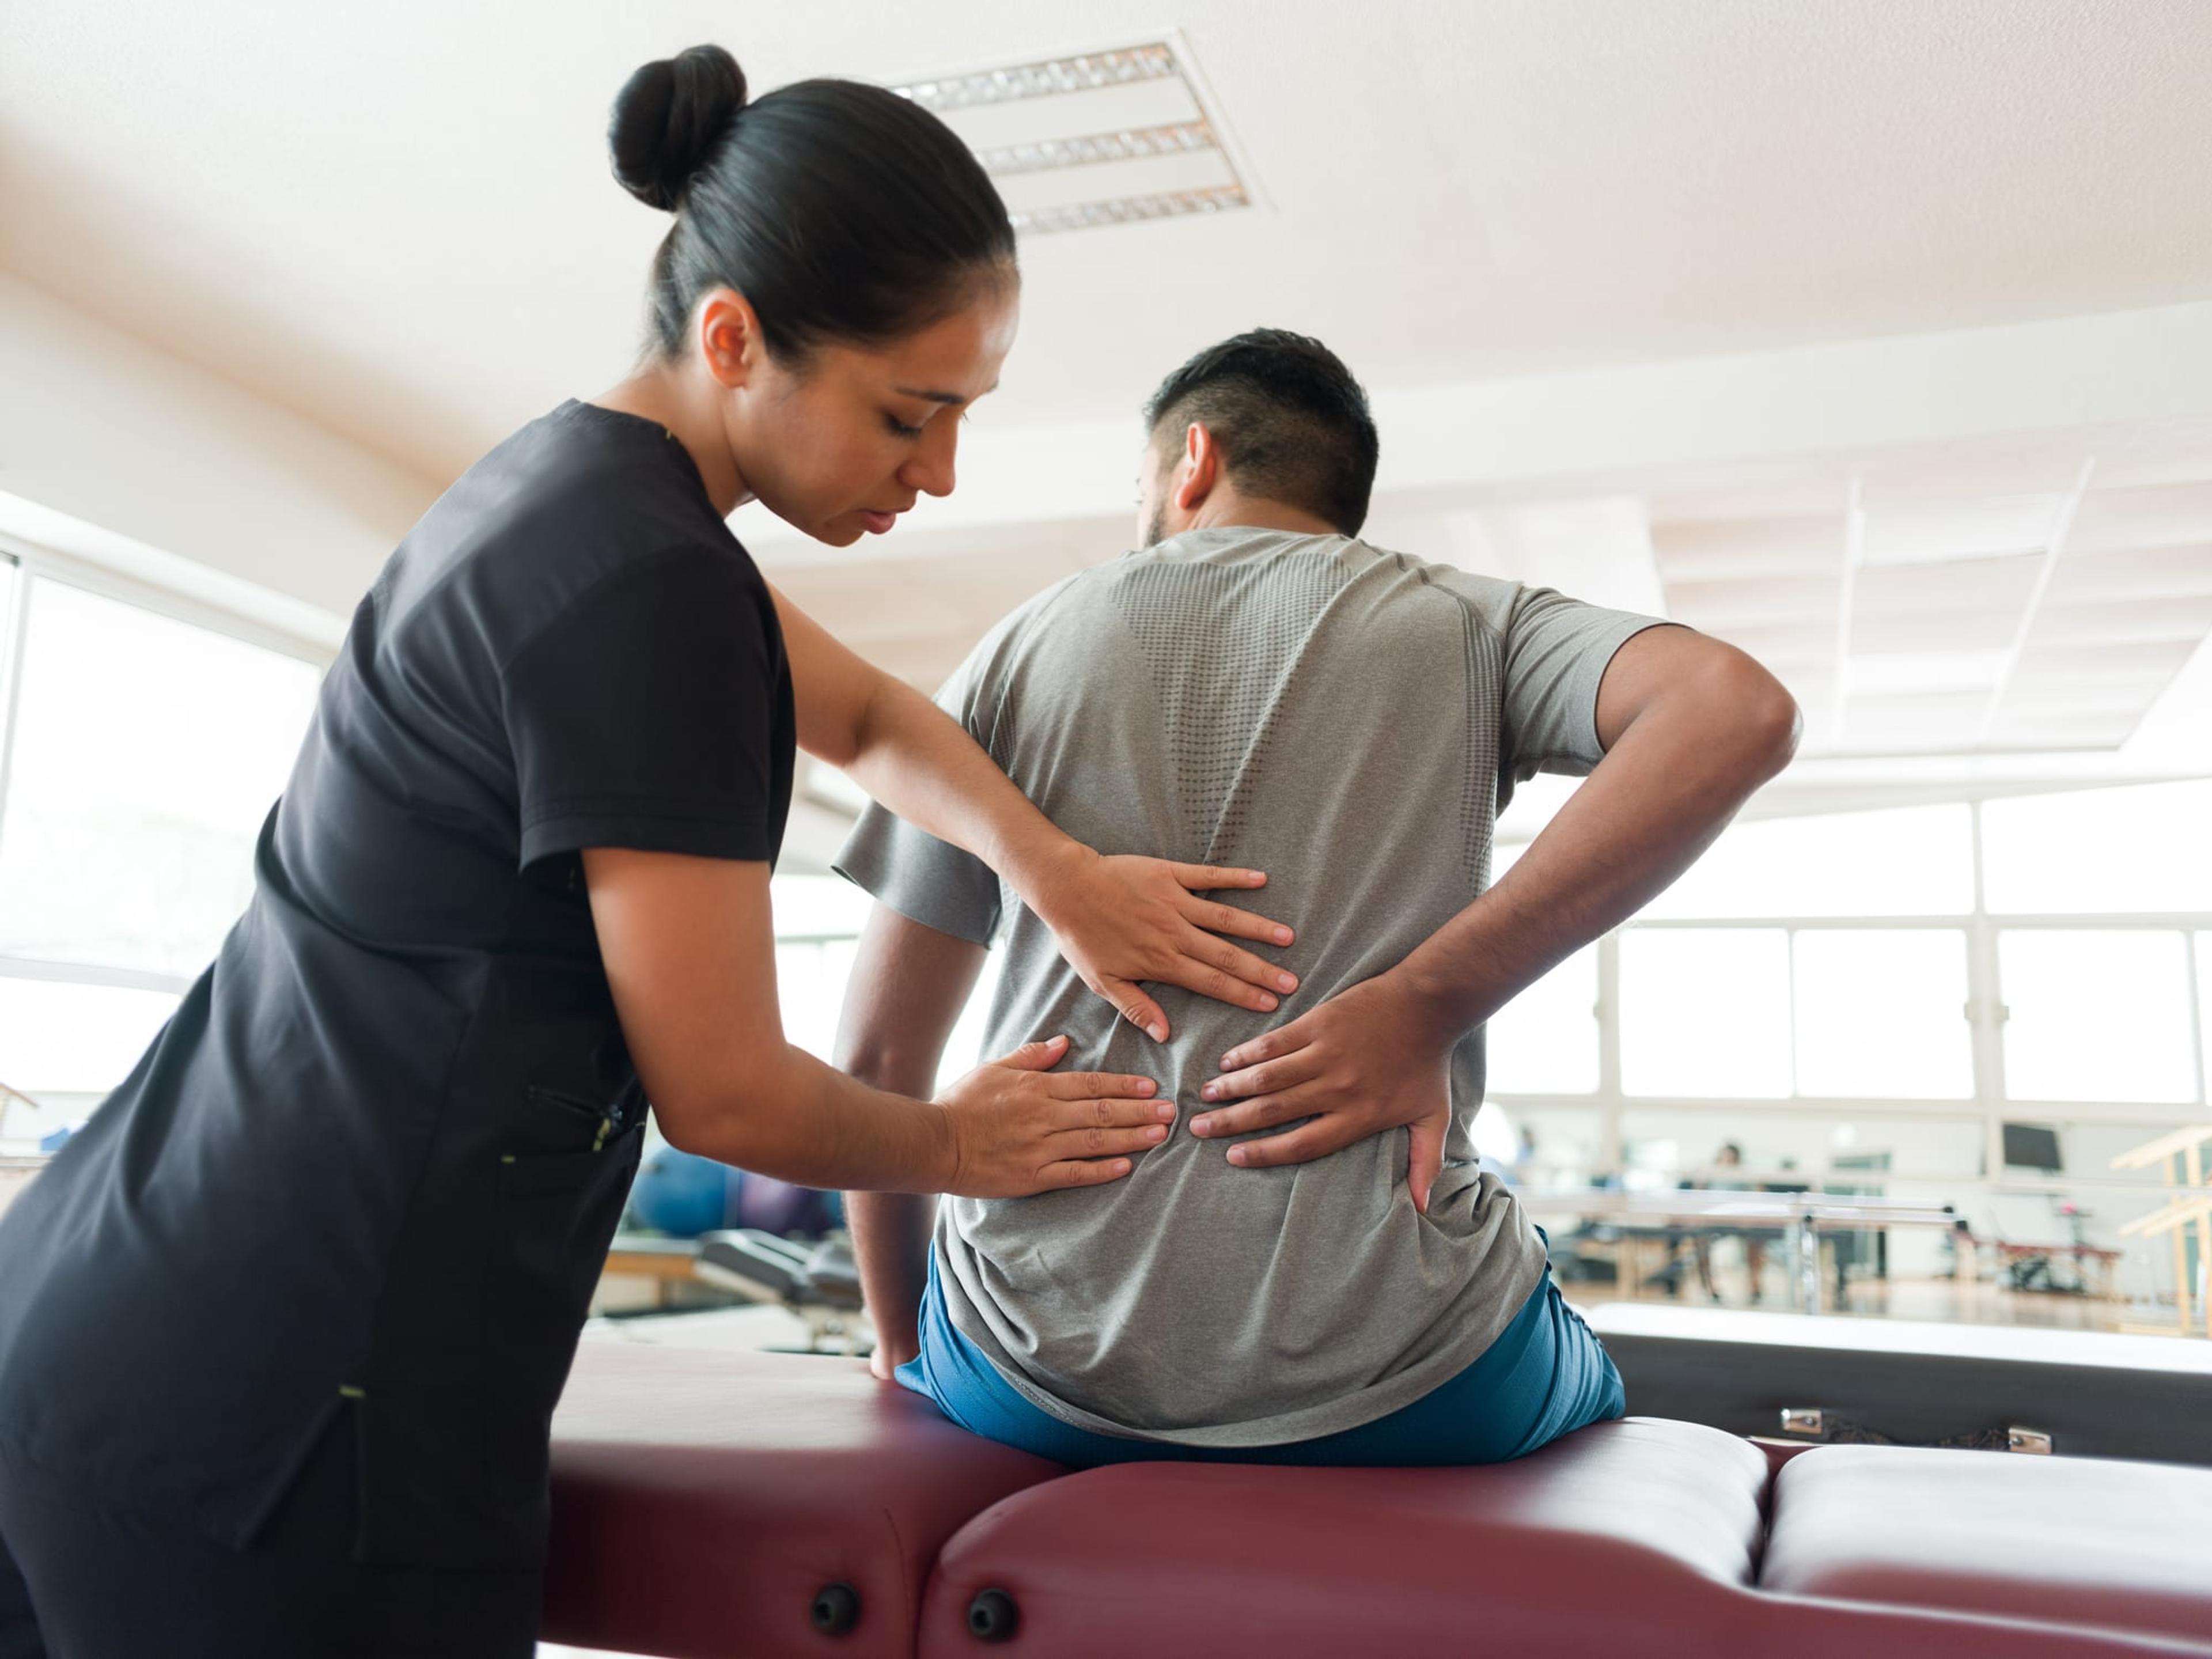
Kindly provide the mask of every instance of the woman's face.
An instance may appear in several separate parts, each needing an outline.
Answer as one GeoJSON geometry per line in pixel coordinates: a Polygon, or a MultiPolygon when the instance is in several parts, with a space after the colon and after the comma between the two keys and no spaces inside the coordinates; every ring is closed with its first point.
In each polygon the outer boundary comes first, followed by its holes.
{"type": "Polygon", "coordinates": [[[953,489],[958,431],[967,407],[994,388],[1018,325],[1018,292],[1012,282],[980,284],[976,297],[958,312],[884,347],[819,344],[794,367],[766,357],[726,405],[726,429],[745,489],[779,517],[820,542],[842,548],[867,533],[885,533],[921,495],[946,495],[953,489]]]}

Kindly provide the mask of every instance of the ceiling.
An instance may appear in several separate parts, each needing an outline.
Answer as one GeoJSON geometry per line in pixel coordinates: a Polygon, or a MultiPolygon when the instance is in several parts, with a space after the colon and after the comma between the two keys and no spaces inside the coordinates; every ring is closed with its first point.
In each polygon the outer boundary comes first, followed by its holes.
{"type": "MultiPolygon", "coordinates": [[[[1915,446],[1782,461],[1610,475],[1548,486],[1543,493],[1435,492],[1380,500],[1366,535],[1380,545],[1688,623],[1751,652],[1788,684],[1804,711],[1807,759],[2113,750],[2125,744],[2212,633],[2212,421],[1915,446]]],[[[895,555],[777,560],[775,580],[803,609],[836,619],[842,637],[886,667],[926,686],[940,681],[996,619],[1054,580],[1127,550],[1134,526],[1128,516],[915,534],[895,555]]]]}
{"type": "MultiPolygon", "coordinates": [[[[2212,297],[2212,6],[2201,0],[1389,0],[1345,17],[1322,0],[1089,0],[1079,9],[994,0],[804,7],[671,0],[317,7],[240,0],[155,8],[116,0],[9,0],[0,9],[0,268],[440,487],[520,422],[622,376],[641,338],[642,274],[665,224],[607,177],[601,136],[611,94],[635,64],[705,39],[732,47],[757,88],[825,72],[896,83],[1176,35],[1257,204],[1232,213],[1025,238],[1023,337],[968,448],[959,524],[920,514],[894,538],[838,554],[737,520],[786,590],[860,649],[918,684],[934,684],[1005,611],[1060,576],[1124,551],[1133,526],[1095,490],[1048,511],[1068,448],[1104,446],[1114,478],[1134,451],[1133,411],[1162,372],[1198,346],[1262,321],[1324,337],[1379,395],[1386,456],[1471,450],[1455,406],[1497,379],[2082,316],[2212,297]]],[[[1422,556],[1674,617],[1744,645],[1791,685],[1808,718],[1796,789],[1946,787],[2021,756],[2111,757],[2158,729],[2201,771],[2212,756],[2212,422],[2160,422],[1517,483],[1471,456],[1378,496],[1370,538],[1422,556]]],[[[1582,455],[1589,416],[1552,412],[1582,455]]]]}
{"type": "Polygon", "coordinates": [[[2142,307],[2212,295],[2212,8],[2197,0],[1887,0],[1783,7],[1761,0],[1407,0],[1361,8],[1356,29],[1322,0],[1091,0],[1079,9],[994,0],[920,8],[865,0],[832,6],[554,0],[503,6],[420,0],[315,8],[250,0],[155,7],[118,0],[12,0],[0,14],[0,263],[82,307],[442,483],[522,419],[619,377],[639,337],[642,273],[663,223],[607,178],[600,138],[610,96],[635,64],[702,39],[732,46],[759,88],[820,72],[896,82],[1182,33],[1263,205],[1215,217],[1044,235],[1027,244],[1024,334],[1000,398],[1006,420],[1121,416],[1188,349],[1261,320],[1316,331],[1384,387],[2142,307]]]}

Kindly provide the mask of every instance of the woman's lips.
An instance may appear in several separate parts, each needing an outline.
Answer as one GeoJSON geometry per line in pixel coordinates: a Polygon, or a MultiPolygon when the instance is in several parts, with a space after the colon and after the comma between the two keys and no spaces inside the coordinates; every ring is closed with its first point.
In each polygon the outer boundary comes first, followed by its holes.
{"type": "Polygon", "coordinates": [[[860,515],[865,527],[870,533],[883,534],[893,527],[898,515],[893,513],[861,509],[860,515]]]}

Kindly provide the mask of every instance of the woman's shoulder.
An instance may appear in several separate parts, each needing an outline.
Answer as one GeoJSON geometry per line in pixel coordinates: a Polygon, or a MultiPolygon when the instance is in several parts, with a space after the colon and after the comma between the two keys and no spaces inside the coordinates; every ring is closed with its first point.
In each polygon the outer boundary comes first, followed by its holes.
{"type": "Polygon", "coordinates": [[[379,586],[385,628],[400,630],[418,613],[442,615],[485,634],[495,654],[502,656],[592,597],[629,582],[667,580],[672,571],[709,572],[722,583],[767,591],[748,554],[714,510],[686,451],[660,428],[634,416],[571,402],[525,427],[486,455],[450,488],[403,543],[379,586]]]}

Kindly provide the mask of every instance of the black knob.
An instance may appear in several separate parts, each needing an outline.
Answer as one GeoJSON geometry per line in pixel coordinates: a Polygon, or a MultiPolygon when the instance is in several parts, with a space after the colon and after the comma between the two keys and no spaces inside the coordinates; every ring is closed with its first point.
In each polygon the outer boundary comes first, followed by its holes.
{"type": "Polygon", "coordinates": [[[991,1587],[980,1591],[971,1601],[968,1613],[969,1628],[975,1637],[986,1643],[1002,1643],[1011,1640],[1018,1630],[1020,1617],[1018,1605],[1007,1592],[991,1587]]]}
{"type": "Polygon", "coordinates": [[[810,1607],[810,1620],[814,1628],[826,1635],[841,1636],[851,1632],[859,1622],[862,1606],[858,1591],[848,1583],[840,1582],[828,1584],[817,1592],[810,1607]]]}

